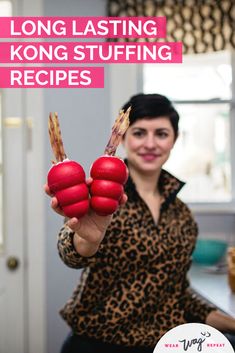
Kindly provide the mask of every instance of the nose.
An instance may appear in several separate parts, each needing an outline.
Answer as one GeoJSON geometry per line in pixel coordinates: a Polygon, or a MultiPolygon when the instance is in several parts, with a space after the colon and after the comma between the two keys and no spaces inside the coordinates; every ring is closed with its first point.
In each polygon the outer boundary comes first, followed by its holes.
{"type": "Polygon", "coordinates": [[[148,149],[154,149],[156,146],[156,139],[154,135],[153,134],[149,134],[146,136],[145,143],[145,147],[148,149]]]}

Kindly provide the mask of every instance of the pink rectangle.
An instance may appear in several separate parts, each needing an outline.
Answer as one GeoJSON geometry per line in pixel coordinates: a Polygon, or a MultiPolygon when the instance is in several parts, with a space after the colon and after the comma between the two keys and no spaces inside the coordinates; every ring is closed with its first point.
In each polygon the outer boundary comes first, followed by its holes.
{"type": "Polygon", "coordinates": [[[104,67],[31,67],[0,67],[0,88],[104,88],[104,67]]]}
{"type": "Polygon", "coordinates": [[[182,63],[182,43],[178,42],[114,42],[43,42],[6,42],[0,44],[0,63],[58,63],[62,64],[71,63],[154,63],[182,63]]]}
{"type": "Polygon", "coordinates": [[[165,38],[166,34],[166,17],[0,17],[0,38],[83,38],[161,38],[165,38]]]}

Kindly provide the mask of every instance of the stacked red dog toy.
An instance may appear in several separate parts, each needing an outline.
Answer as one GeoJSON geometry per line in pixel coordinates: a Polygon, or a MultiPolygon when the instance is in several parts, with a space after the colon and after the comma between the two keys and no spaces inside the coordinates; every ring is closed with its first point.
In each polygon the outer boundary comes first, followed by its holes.
{"type": "Polygon", "coordinates": [[[114,213],[118,207],[119,203],[124,191],[123,186],[127,180],[128,174],[126,165],[122,160],[114,156],[117,148],[129,125],[129,118],[130,108],[128,108],[126,112],[121,111],[119,116],[116,120],[112,129],[112,133],[109,141],[105,149],[104,155],[97,159],[93,164],[90,171],[90,175],[94,179],[90,189],[91,195],[91,207],[98,215],[108,215],[114,213]]]}
{"type": "Polygon", "coordinates": [[[80,218],[88,212],[89,206],[89,191],[85,181],[85,173],[81,165],[74,161],[70,161],[67,157],[64,150],[58,118],[57,114],[55,113],[49,115],[49,135],[51,144],[57,163],[53,162],[53,165],[49,171],[47,179],[50,190],[56,197],[59,204],[67,217],[75,217],[80,218]]]}
{"type": "Polygon", "coordinates": [[[81,218],[88,212],[89,206],[98,214],[102,216],[112,214],[117,209],[123,194],[123,186],[125,183],[128,175],[126,166],[122,160],[114,156],[122,137],[126,131],[129,125],[129,116],[130,108],[125,112],[121,111],[112,129],[112,133],[109,141],[105,149],[104,155],[97,159],[93,164],[91,168],[90,174],[93,179],[90,189],[91,197],[89,201],[89,191],[85,181],[85,173],[81,165],[74,161],[70,161],[67,157],[64,150],[57,113],[50,114],[49,119],[49,133],[51,145],[56,159],[48,174],[48,185],[51,191],[56,197],[66,216],[71,217],[81,218]]]}

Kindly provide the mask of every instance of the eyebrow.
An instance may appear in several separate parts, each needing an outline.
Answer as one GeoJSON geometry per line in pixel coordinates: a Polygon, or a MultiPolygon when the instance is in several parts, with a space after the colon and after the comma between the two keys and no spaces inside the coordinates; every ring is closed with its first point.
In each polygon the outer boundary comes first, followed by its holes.
{"type": "MultiPolygon", "coordinates": [[[[156,128],[155,131],[170,131],[170,129],[166,127],[162,128],[156,128]]],[[[147,129],[146,128],[138,127],[133,127],[132,129],[133,131],[136,130],[146,131],[147,129]]]]}

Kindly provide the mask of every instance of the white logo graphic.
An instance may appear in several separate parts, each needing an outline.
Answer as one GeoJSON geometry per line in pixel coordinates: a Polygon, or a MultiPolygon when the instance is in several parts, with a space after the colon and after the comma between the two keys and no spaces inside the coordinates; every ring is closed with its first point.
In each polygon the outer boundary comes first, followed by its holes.
{"type": "Polygon", "coordinates": [[[199,353],[197,352],[206,353],[235,353],[230,343],[226,337],[222,333],[216,329],[210,326],[205,324],[193,323],[188,323],[176,327],[167,332],[159,341],[156,346],[153,353],[199,353]]]}

